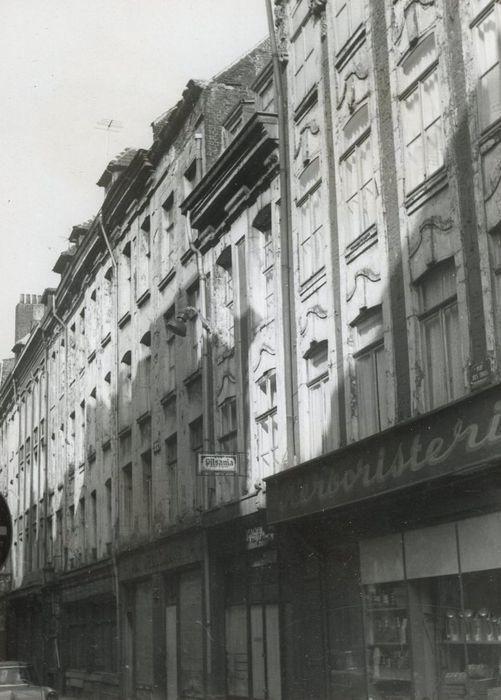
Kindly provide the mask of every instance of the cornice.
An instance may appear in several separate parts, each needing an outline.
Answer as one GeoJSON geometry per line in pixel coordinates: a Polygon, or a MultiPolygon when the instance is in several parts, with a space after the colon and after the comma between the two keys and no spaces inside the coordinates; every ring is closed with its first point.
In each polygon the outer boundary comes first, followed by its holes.
{"type": "Polygon", "coordinates": [[[270,165],[269,158],[277,148],[278,140],[278,128],[276,115],[272,113],[256,112],[243,127],[231,143],[190,194],[180,205],[182,213],[191,212],[191,225],[199,231],[211,226],[216,227],[224,217],[226,205],[246,187],[250,191],[270,165]]]}

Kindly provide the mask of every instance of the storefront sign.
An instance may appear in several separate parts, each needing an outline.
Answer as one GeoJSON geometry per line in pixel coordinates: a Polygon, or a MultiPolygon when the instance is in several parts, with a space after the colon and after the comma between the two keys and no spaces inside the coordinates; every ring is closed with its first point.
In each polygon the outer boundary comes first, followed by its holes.
{"type": "Polygon", "coordinates": [[[472,395],[460,402],[356,444],[267,479],[267,502],[269,522],[277,522],[334,508],[446,475],[457,473],[492,462],[501,462],[501,388],[499,385],[480,394],[472,395]]]}
{"type": "Polygon", "coordinates": [[[236,474],[237,470],[237,456],[229,454],[199,454],[198,459],[198,471],[199,475],[227,475],[236,474]]]}
{"type": "Polygon", "coordinates": [[[255,527],[246,529],[246,539],[247,549],[256,549],[267,545],[273,542],[274,537],[273,533],[268,531],[262,526],[255,527]]]}

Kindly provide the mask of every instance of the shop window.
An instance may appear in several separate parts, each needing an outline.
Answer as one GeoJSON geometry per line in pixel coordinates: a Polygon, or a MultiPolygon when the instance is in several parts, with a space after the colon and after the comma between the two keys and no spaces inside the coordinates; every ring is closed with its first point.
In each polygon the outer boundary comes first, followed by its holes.
{"type": "Polygon", "coordinates": [[[341,173],[343,182],[344,216],[344,225],[345,241],[350,242],[371,227],[375,222],[376,209],[375,204],[375,188],[372,156],[371,135],[369,129],[369,117],[367,104],[353,116],[345,127],[344,140],[348,146],[348,150],[341,160],[341,173]]]}
{"type": "Polygon", "coordinates": [[[221,310],[222,314],[220,328],[223,343],[226,350],[233,348],[235,343],[234,323],[234,282],[233,277],[232,254],[231,246],[228,246],[221,254],[217,261],[219,272],[217,279],[218,283],[218,294],[221,304],[221,310]]]}
{"type": "Polygon", "coordinates": [[[437,265],[424,276],[419,284],[421,313],[420,317],[422,351],[425,377],[426,399],[427,408],[431,409],[457,398],[463,393],[464,387],[457,299],[456,278],[456,270],[453,258],[437,265]]]}
{"type": "Polygon", "coordinates": [[[131,640],[134,646],[134,678],[137,691],[141,692],[140,688],[145,686],[148,687],[153,685],[153,660],[154,656],[153,639],[153,613],[152,590],[151,580],[138,583],[135,588],[134,605],[134,633],[131,640]]]}
{"type": "Polygon", "coordinates": [[[309,456],[313,457],[326,452],[330,444],[331,425],[330,420],[330,400],[328,366],[328,344],[326,340],[312,345],[305,357],[307,368],[307,377],[309,420],[309,456]]]}
{"type": "Polygon", "coordinates": [[[112,533],[113,529],[112,508],[112,481],[109,477],[105,482],[105,514],[106,518],[105,523],[105,528],[104,538],[106,549],[106,554],[111,554],[112,533]]]}
{"type": "Polygon", "coordinates": [[[203,598],[200,571],[194,570],[182,573],[179,578],[179,637],[180,641],[179,648],[179,697],[191,698],[202,698],[204,694],[204,645],[203,638],[204,628],[201,623],[203,619],[202,602],[203,598]]]}
{"type": "MultiPolygon", "coordinates": [[[[362,541],[360,545],[360,567],[363,597],[365,653],[354,655],[351,639],[340,650],[345,680],[358,678],[366,661],[369,697],[432,698],[495,697],[501,693],[501,614],[501,548],[498,543],[501,520],[498,512],[455,522],[450,522],[362,541]]],[[[343,611],[337,610],[338,624],[343,611]]]]}
{"type": "Polygon", "coordinates": [[[219,443],[220,451],[224,453],[236,453],[237,449],[237,404],[236,397],[228,397],[219,407],[220,427],[220,434],[219,443]]]}
{"type": "Polygon", "coordinates": [[[336,45],[337,52],[341,49],[355,32],[361,24],[363,20],[363,0],[335,0],[334,5],[334,11],[335,17],[334,21],[336,45]]]}
{"type": "Polygon", "coordinates": [[[356,381],[358,420],[358,433],[361,438],[384,429],[388,424],[387,400],[386,359],[383,337],[383,322],[381,309],[378,307],[358,321],[355,327],[356,341],[356,351],[354,358],[356,381]]]}
{"type": "Polygon", "coordinates": [[[316,27],[311,17],[306,20],[292,40],[293,48],[295,96],[295,106],[298,106],[301,101],[310,91],[316,84],[318,80],[318,67],[316,61],[316,56],[315,47],[317,39],[316,27]]]}
{"type": "Polygon", "coordinates": [[[161,243],[161,265],[164,276],[175,267],[175,227],[174,204],[174,195],[172,192],[167,198],[162,206],[163,228],[161,243]]]}
{"type": "Polygon", "coordinates": [[[489,125],[501,118],[501,41],[500,36],[501,14],[499,5],[495,2],[487,14],[483,14],[473,27],[473,38],[475,47],[478,83],[477,87],[479,120],[481,130],[485,130],[489,125]]]}
{"type": "Polygon", "coordinates": [[[277,410],[276,399],[276,375],[274,370],[269,370],[257,383],[257,413],[256,417],[257,441],[258,459],[261,466],[261,474],[266,475],[273,473],[277,460],[278,436],[277,410]]]}
{"type": "Polygon", "coordinates": [[[402,82],[407,84],[401,96],[401,114],[405,155],[405,186],[408,193],[441,167],[444,162],[444,142],[442,122],[442,112],[435,41],[432,35],[420,44],[404,62],[401,71],[402,82]]]}

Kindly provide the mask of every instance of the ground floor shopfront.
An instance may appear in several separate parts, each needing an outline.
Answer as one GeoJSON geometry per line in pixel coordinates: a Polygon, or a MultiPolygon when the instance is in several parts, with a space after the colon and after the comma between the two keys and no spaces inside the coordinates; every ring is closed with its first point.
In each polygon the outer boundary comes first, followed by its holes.
{"type": "Polygon", "coordinates": [[[268,480],[268,518],[274,523],[280,563],[282,636],[283,696],[290,700],[444,700],[452,698],[501,698],[501,409],[499,388],[484,392],[430,415],[268,480]]]}

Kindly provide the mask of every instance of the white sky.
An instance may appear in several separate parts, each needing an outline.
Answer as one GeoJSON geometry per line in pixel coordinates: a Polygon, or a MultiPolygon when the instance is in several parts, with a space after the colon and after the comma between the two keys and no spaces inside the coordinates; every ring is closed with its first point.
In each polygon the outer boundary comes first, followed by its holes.
{"type": "Polygon", "coordinates": [[[110,159],[126,146],[147,147],[151,144],[150,122],[178,101],[189,78],[211,78],[267,35],[265,0],[0,0],[2,15],[0,26],[0,251],[0,358],[10,356],[14,340],[14,308],[21,293],[41,293],[47,286],[56,286],[60,277],[50,272],[61,250],[66,248],[71,227],[95,215],[102,201],[102,190],[94,185],[110,159]],[[102,119],[117,119],[124,125],[120,132],[111,135],[107,151],[107,134],[94,126],[102,119]]]}

